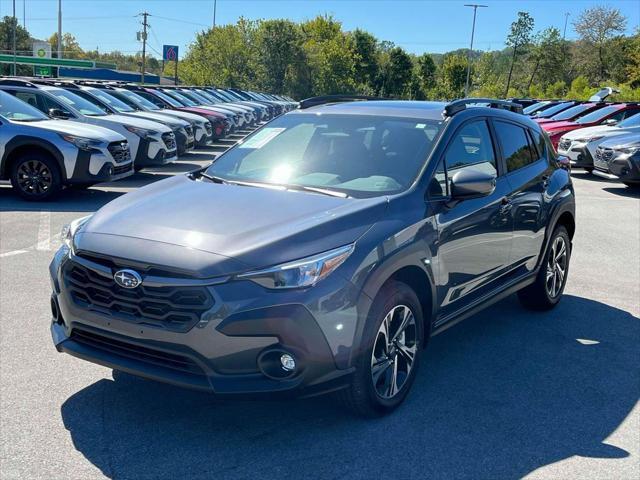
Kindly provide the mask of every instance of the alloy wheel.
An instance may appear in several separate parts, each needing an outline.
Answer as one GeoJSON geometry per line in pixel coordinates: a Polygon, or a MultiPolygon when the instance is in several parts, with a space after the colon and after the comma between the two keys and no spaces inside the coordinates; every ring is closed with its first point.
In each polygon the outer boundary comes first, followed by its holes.
{"type": "Polygon", "coordinates": [[[564,237],[558,235],[553,242],[548,261],[547,266],[546,280],[545,284],[547,292],[551,298],[556,298],[561,292],[566,274],[568,263],[568,250],[566,241],[564,237]]]}
{"type": "Polygon", "coordinates": [[[406,382],[413,367],[418,347],[417,332],[415,316],[409,307],[404,305],[399,305],[392,308],[385,316],[376,336],[371,359],[371,375],[375,391],[381,398],[390,399],[396,396],[406,382]]]}
{"type": "Polygon", "coordinates": [[[53,177],[47,165],[39,160],[27,160],[19,165],[17,172],[17,181],[21,190],[30,195],[41,195],[48,192],[51,188],[53,183],[53,177]]]}

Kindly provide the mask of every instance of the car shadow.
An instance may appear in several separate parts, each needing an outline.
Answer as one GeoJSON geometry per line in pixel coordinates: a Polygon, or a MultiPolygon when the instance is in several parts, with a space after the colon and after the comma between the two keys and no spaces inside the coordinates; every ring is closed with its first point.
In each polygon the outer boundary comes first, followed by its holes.
{"type": "Polygon", "coordinates": [[[10,186],[5,188],[0,188],[0,212],[17,211],[39,211],[62,212],[93,212],[126,192],[122,191],[108,191],[91,188],[89,189],[66,189],[50,201],[42,202],[32,202],[24,200],[15,193],[10,186]]]}
{"type": "Polygon", "coordinates": [[[606,187],[602,189],[608,193],[612,193],[619,196],[631,198],[640,199],[640,185],[634,188],[632,188],[622,185],[618,188],[610,187],[606,187]]]}
{"type": "Polygon", "coordinates": [[[638,370],[639,319],[629,313],[599,302],[567,295],[553,312],[535,313],[524,311],[512,297],[432,338],[410,396],[399,410],[383,419],[367,420],[353,417],[325,397],[293,401],[219,401],[206,394],[188,391],[123,374],[94,383],[70,397],[61,407],[61,416],[77,450],[110,478],[159,478],[203,477],[246,478],[251,477],[378,478],[391,471],[394,478],[520,478],[538,468],[575,455],[603,458],[624,458],[630,453],[606,443],[607,437],[622,423],[640,397],[638,370]]]}

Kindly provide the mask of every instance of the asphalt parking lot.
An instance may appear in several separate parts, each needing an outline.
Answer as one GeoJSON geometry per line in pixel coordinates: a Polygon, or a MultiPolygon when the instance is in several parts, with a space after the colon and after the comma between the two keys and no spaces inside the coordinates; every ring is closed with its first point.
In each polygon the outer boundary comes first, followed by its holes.
{"type": "Polygon", "coordinates": [[[577,172],[574,176],[577,193],[577,229],[569,281],[563,301],[553,312],[536,314],[522,310],[513,296],[432,339],[411,395],[401,409],[389,417],[372,421],[353,418],[324,397],[299,401],[221,402],[207,395],[140,379],[56,353],[49,335],[50,322],[48,264],[59,243],[58,233],[64,223],[94,210],[131,189],[206,164],[222,147],[192,153],[172,166],[142,172],[124,181],[66,193],[52,204],[25,204],[6,187],[0,186],[0,478],[4,479],[134,479],[217,478],[389,478],[506,479],[511,478],[640,479],[640,196],[622,185],[577,172]]]}

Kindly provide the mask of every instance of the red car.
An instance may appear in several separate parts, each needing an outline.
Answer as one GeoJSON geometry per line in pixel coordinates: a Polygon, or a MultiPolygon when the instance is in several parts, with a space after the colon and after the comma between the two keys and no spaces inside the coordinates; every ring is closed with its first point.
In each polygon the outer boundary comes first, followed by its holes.
{"type": "Polygon", "coordinates": [[[636,103],[621,103],[617,104],[612,104],[596,110],[573,121],[560,121],[547,123],[543,123],[541,126],[548,134],[555,149],[557,149],[558,143],[562,135],[572,130],[599,125],[614,125],[628,117],[640,112],[640,104],[636,103]]]}
{"type": "Polygon", "coordinates": [[[590,102],[586,103],[578,104],[549,118],[540,118],[538,119],[534,118],[534,121],[541,125],[544,124],[561,121],[576,121],[578,118],[610,104],[602,102],[590,102]]]}

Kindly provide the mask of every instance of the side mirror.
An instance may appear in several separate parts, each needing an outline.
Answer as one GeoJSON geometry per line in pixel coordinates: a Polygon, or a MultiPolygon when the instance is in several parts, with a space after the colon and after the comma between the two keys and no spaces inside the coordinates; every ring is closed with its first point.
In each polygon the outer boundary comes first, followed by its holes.
{"type": "Polygon", "coordinates": [[[49,116],[53,118],[62,119],[68,119],[69,115],[62,110],[57,108],[50,108],[48,112],[49,116]]]}
{"type": "Polygon", "coordinates": [[[619,124],[618,120],[614,119],[615,118],[611,118],[606,120],[603,122],[603,125],[612,126],[617,124],[618,122],[619,124]]]}
{"type": "Polygon", "coordinates": [[[451,195],[453,200],[463,200],[482,197],[489,195],[495,190],[496,184],[496,175],[469,168],[466,168],[453,175],[451,182],[451,195]]]}
{"type": "Polygon", "coordinates": [[[557,158],[557,162],[560,167],[561,168],[565,170],[570,171],[571,169],[571,165],[570,160],[567,156],[559,155],[557,158]]]}

